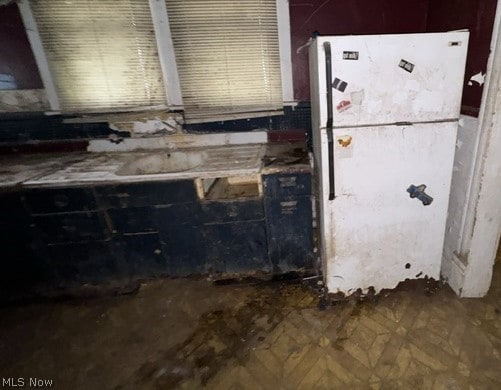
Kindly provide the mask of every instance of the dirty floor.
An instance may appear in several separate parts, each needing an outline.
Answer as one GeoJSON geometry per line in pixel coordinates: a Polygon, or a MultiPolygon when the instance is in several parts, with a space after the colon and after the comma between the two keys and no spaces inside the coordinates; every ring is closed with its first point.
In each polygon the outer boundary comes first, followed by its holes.
{"type": "Polygon", "coordinates": [[[491,291],[484,299],[458,299],[448,287],[432,283],[409,284],[404,288],[366,300],[326,301],[320,299],[316,279],[305,282],[246,283],[216,286],[208,281],[178,280],[160,280],[147,282],[134,294],[104,298],[33,304],[0,308],[0,376],[5,380],[23,378],[28,385],[29,378],[52,379],[54,389],[167,389],[171,388],[248,389],[410,389],[501,389],[501,267],[498,261],[491,291]]]}

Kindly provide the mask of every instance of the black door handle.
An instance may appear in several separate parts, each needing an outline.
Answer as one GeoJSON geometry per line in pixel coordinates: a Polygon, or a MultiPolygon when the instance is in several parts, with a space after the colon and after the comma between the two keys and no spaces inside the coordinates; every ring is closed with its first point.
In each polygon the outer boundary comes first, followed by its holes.
{"type": "Polygon", "coordinates": [[[326,128],[328,143],[328,155],[329,177],[329,200],[335,199],[335,189],[334,166],[334,153],[333,130],[333,106],[332,99],[333,101],[332,92],[332,59],[330,42],[324,42],[325,59],[326,75],[326,86],[327,108],[327,119],[326,128]]]}
{"type": "Polygon", "coordinates": [[[423,184],[420,185],[416,186],[411,184],[407,190],[407,191],[410,195],[411,198],[416,198],[421,201],[424,206],[428,206],[429,205],[433,202],[433,198],[424,192],[427,186],[423,184]]]}

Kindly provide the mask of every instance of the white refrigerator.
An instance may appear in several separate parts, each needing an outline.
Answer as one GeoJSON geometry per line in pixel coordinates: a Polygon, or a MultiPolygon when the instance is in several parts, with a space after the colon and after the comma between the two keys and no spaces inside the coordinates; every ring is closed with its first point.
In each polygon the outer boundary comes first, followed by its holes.
{"type": "Polygon", "coordinates": [[[325,283],[330,293],[378,292],[382,289],[393,288],[402,280],[421,278],[439,278],[460,106],[469,33],[465,30],[445,33],[355,36],[318,36],[309,50],[312,111],[313,148],[316,171],[318,206],[317,213],[320,230],[320,249],[325,283]]]}

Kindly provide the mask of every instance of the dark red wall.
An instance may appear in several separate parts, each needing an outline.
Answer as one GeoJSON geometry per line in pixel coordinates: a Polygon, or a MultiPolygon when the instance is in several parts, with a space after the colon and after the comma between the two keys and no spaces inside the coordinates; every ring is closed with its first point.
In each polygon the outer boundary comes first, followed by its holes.
{"type": "Polygon", "coordinates": [[[0,73],[14,76],[18,89],[33,89],[44,88],[39,75],[37,66],[29,44],[23,24],[16,4],[12,4],[8,6],[0,6],[0,73]]]}
{"type": "Polygon", "coordinates": [[[481,100],[482,88],[479,84],[468,85],[469,78],[480,71],[485,73],[489,54],[489,49],[496,8],[496,0],[381,0],[377,1],[373,0],[290,0],[292,59],[294,86],[294,95],[296,100],[309,100],[308,51],[305,47],[297,54],[297,49],[304,45],[315,30],[322,35],[392,33],[427,32],[440,32],[466,28],[470,30],[470,38],[462,105],[463,114],[477,115],[481,100]]]}
{"type": "Polygon", "coordinates": [[[477,116],[480,105],[482,92],[482,86],[474,82],[472,86],[467,85],[470,77],[480,72],[485,73],[490,49],[490,44],[496,8],[496,0],[436,0],[430,2],[428,13],[427,30],[439,32],[465,28],[469,29],[470,35],[463,93],[462,108],[463,113],[471,115],[477,116]]]}
{"type": "Polygon", "coordinates": [[[426,32],[428,0],[299,0],[290,0],[291,35],[294,94],[296,100],[309,100],[308,51],[306,47],[297,54],[298,47],[304,45],[315,30],[322,35],[395,33],[426,32]]]}
{"type": "MultiPolygon", "coordinates": [[[[317,0],[290,0],[290,10],[294,95],[296,100],[305,101],[309,100],[309,84],[307,47],[297,53],[298,48],[305,44],[315,30],[323,35],[346,34],[401,33],[433,31],[445,31],[467,27],[471,31],[468,60],[466,71],[466,80],[480,71],[485,73],[497,0],[317,0]]],[[[20,89],[42,88],[42,84],[16,4],[0,7],[0,73],[10,74],[14,76],[20,89]]],[[[482,89],[479,85],[467,86],[465,81],[465,88],[463,98],[463,111],[472,114],[476,113],[480,105],[482,89]]]]}

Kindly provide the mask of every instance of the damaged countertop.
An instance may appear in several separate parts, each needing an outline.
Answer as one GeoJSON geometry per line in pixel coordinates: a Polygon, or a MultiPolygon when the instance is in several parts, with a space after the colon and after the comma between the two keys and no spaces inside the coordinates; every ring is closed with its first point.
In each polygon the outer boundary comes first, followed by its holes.
{"type": "Polygon", "coordinates": [[[267,174],[287,170],[297,171],[310,169],[308,154],[303,144],[258,144],[225,145],[196,148],[175,149],[179,152],[204,153],[204,158],[202,163],[190,169],[177,172],[169,172],[141,174],[117,174],[124,165],[142,158],[163,153],[168,153],[172,150],[131,151],[125,152],[78,152],[63,154],[9,155],[0,157],[0,187],[7,189],[11,187],[57,187],[71,185],[83,185],[93,183],[115,183],[204,178],[227,176],[239,176],[262,173],[267,174]]]}
{"type": "Polygon", "coordinates": [[[302,171],[311,169],[309,154],[304,143],[298,142],[293,143],[287,143],[267,144],[265,154],[262,160],[262,166],[261,173],[266,174],[287,171],[302,171]]]}

